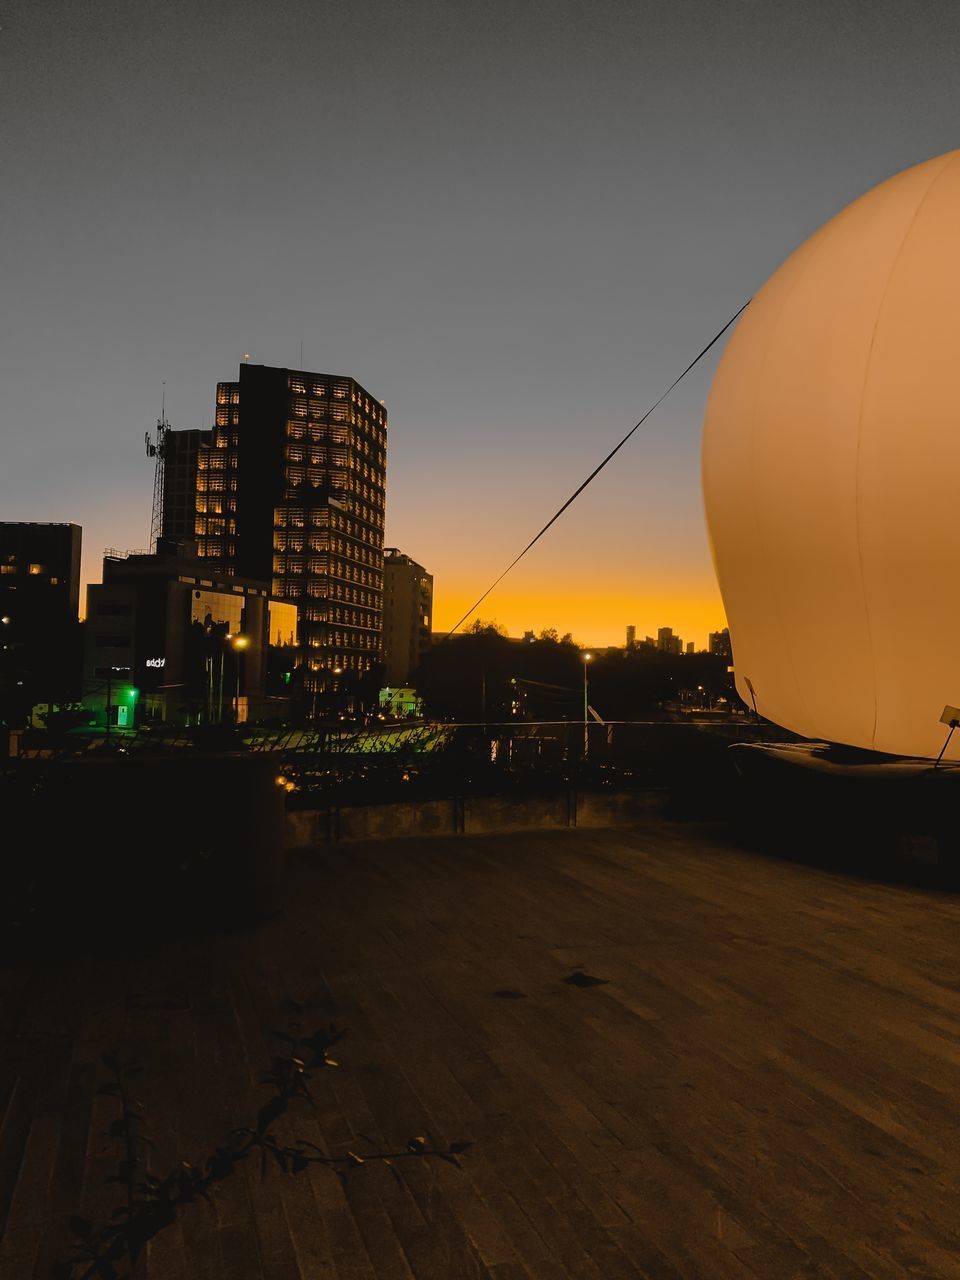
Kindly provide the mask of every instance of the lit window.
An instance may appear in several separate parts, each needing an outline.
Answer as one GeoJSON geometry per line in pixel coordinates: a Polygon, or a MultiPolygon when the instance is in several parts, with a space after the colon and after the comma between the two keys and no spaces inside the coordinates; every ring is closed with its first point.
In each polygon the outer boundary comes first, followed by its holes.
{"type": "Polygon", "coordinates": [[[46,572],[46,568],[43,564],[37,563],[29,563],[28,572],[31,575],[38,575],[46,572]]]}

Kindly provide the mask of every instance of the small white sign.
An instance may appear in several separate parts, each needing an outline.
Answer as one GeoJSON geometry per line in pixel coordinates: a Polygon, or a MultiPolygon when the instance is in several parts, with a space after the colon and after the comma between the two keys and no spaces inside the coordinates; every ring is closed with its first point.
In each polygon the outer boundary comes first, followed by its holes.
{"type": "Polygon", "coordinates": [[[165,665],[165,657],[159,657],[155,658],[150,658],[146,659],[145,666],[148,668],[163,668],[165,665]]]}

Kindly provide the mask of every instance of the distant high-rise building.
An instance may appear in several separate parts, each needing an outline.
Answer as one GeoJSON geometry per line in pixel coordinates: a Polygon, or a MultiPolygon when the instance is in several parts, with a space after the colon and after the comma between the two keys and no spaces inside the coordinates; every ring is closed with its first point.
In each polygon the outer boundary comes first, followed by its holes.
{"type": "Polygon", "coordinates": [[[683,642],[680,637],[674,635],[671,627],[663,627],[658,629],[657,642],[657,647],[660,651],[673,654],[679,654],[683,652],[683,642]]]}
{"type": "Polygon", "coordinates": [[[728,658],[732,658],[732,651],[730,639],[729,629],[725,628],[723,630],[709,634],[708,642],[709,652],[714,655],[728,658]]]}
{"type": "Polygon", "coordinates": [[[383,633],[384,651],[384,682],[387,687],[406,686],[422,661],[430,645],[431,637],[433,578],[421,565],[395,548],[388,548],[385,554],[384,571],[383,633]]]}
{"type": "Polygon", "coordinates": [[[76,523],[0,523],[0,722],[23,725],[35,703],[72,701],[79,696],[80,670],[79,620],[81,529],[76,523]]]}
{"type": "Polygon", "coordinates": [[[688,641],[686,647],[686,654],[690,655],[695,653],[695,645],[693,641],[688,641]]]}
{"type": "Polygon", "coordinates": [[[636,629],[635,625],[627,625],[626,630],[626,647],[628,650],[634,648],[636,644],[636,629]]]}
{"type": "MultiPolygon", "coordinates": [[[[382,648],[383,538],[385,498],[387,412],[381,403],[352,378],[243,363],[237,381],[218,383],[215,427],[210,434],[169,432],[166,480],[182,471],[183,486],[189,487],[193,440],[175,440],[184,434],[196,438],[194,534],[200,556],[214,562],[220,572],[271,582],[273,596],[295,603],[299,612],[304,691],[316,707],[316,695],[353,684],[380,666],[382,648]]],[[[164,530],[178,523],[175,486],[164,497],[164,530]]]]}

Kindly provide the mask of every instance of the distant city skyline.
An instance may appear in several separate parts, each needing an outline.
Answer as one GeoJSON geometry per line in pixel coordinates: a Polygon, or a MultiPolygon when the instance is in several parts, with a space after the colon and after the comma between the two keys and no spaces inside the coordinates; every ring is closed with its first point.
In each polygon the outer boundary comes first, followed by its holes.
{"type": "MultiPolygon", "coordinates": [[[[160,412],[162,383],[173,428],[211,426],[216,381],[234,377],[239,361],[351,372],[391,413],[385,538],[435,575],[435,628],[448,629],[707,340],[802,240],[856,196],[895,171],[956,146],[954,73],[960,16],[952,6],[817,0],[794,7],[697,3],[643,7],[616,0],[428,5],[216,5],[115,6],[96,0],[80,10],[12,0],[0,31],[5,302],[0,347],[0,516],[7,520],[72,521],[84,527],[84,581],[96,581],[104,546],[143,547],[148,542],[152,475],[141,444],[160,412]]],[[[668,401],[480,611],[515,634],[552,625],[592,645],[621,643],[627,622],[646,635],[667,624],[700,647],[724,622],[701,511],[699,441],[712,357],[668,401]]]]}

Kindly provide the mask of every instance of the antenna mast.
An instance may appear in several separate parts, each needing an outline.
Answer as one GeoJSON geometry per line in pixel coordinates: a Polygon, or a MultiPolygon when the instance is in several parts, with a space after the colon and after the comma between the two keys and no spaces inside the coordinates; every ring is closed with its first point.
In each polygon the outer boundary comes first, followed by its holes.
{"type": "Polygon", "coordinates": [[[147,457],[155,459],[155,468],[150,536],[150,551],[155,552],[162,529],[164,486],[164,472],[165,438],[171,428],[165,414],[165,381],[163,387],[161,416],[157,421],[155,439],[149,432],[145,433],[145,449],[147,457]]]}

